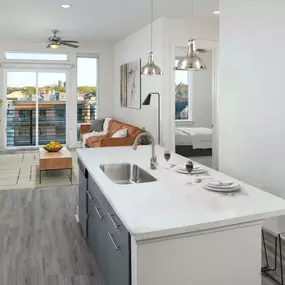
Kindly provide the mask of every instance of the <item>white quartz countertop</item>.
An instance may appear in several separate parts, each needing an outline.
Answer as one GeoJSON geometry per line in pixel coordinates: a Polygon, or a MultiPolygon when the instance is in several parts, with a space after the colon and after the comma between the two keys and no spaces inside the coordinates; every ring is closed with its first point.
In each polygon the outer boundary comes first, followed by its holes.
{"type": "MultiPolygon", "coordinates": [[[[86,149],[78,149],[79,157],[108,200],[132,236],[137,240],[144,240],[216,228],[265,219],[285,214],[285,200],[279,198],[257,188],[242,182],[243,190],[234,194],[225,194],[213,192],[204,189],[201,184],[190,185],[191,177],[187,175],[178,173],[173,170],[166,170],[166,162],[163,156],[163,148],[156,146],[156,150],[159,164],[157,170],[150,170],[149,163],[151,152],[151,146],[139,146],[137,151],[133,151],[131,147],[114,147],[86,149]],[[113,182],[104,174],[99,165],[110,163],[135,163],[157,178],[156,182],[137,184],[120,185],[113,182]]],[[[213,179],[239,181],[217,171],[207,168],[213,179]]],[[[188,159],[172,153],[170,163],[178,164],[185,163],[188,159]]]]}

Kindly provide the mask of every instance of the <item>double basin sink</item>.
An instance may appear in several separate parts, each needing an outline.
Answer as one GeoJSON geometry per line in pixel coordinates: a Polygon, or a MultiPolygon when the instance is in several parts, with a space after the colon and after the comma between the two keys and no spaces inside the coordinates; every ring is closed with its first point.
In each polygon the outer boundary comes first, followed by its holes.
{"type": "Polygon", "coordinates": [[[150,174],[146,171],[135,164],[123,163],[119,163],[121,164],[104,164],[100,165],[101,170],[103,171],[110,180],[117,184],[136,184],[154,182],[158,180],[155,178],[150,174]]]}

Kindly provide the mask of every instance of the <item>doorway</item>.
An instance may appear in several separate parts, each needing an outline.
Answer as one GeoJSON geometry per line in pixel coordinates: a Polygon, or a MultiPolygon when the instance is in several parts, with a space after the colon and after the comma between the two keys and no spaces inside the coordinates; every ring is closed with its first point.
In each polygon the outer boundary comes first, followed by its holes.
{"type": "Polygon", "coordinates": [[[67,76],[66,72],[57,72],[45,71],[41,72],[35,71],[26,71],[16,70],[16,71],[6,71],[6,95],[4,99],[5,112],[5,126],[6,148],[25,147],[35,147],[46,144],[51,141],[57,141],[63,144],[66,144],[66,80],[67,76]]]}
{"type": "MultiPolygon", "coordinates": [[[[171,72],[171,93],[176,95],[171,97],[171,111],[173,118],[171,115],[171,135],[172,149],[178,153],[198,161],[203,164],[208,165],[215,169],[218,169],[218,136],[217,105],[217,82],[218,60],[218,43],[213,41],[196,40],[197,48],[205,49],[207,51],[198,55],[206,62],[207,70],[196,72],[188,72],[182,71],[181,74],[176,71],[171,72]]],[[[176,62],[187,53],[187,49],[185,45],[187,39],[174,39],[171,44],[170,66],[172,67],[176,62]]]]}

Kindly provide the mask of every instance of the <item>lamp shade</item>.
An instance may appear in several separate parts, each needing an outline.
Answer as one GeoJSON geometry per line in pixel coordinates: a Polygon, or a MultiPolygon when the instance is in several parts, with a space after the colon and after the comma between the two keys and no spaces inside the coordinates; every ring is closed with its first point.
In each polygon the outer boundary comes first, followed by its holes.
{"type": "Polygon", "coordinates": [[[195,41],[194,39],[188,41],[188,51],[186,56],[179,60],[177,67],[173,68],[176,70],[198,70],[202,70],[206,69],[206,66],[201,58],[196,54],[195,41]]]}
{"type": "Polygon", "coordinates": [[[148,94],[146,98],[143,102],[142,105],[150,105],[151,99],[151,95],[153,94],[149,93],[151,94],[148,94]]]}
{"type": "Polygon", "coordinates": [[[147,64],[141,68],[141,74],[144,75],[162,75],[161,69],[154,63],[153,54],[153,52],[150,52],[149,55],[147,64]]]}

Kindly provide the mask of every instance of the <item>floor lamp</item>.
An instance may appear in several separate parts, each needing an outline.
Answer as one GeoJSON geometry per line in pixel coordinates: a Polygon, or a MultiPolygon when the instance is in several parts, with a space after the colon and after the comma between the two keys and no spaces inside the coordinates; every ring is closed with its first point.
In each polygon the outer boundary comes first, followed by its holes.
{"type": "Polygon", "coordinates": [[[160,133],[161,135],[160,128],[160,102],[161,104],[160,99],[160,94],[156,92],[154,93],[149,93],[146,98],[143,102],[142,105],[150,105],[151,101],[152,94],[153,95],[157,95],[158,100],[158,104],[157,119],[158,136],[158,144],[162,143],[161,142],[160,133]]]}

